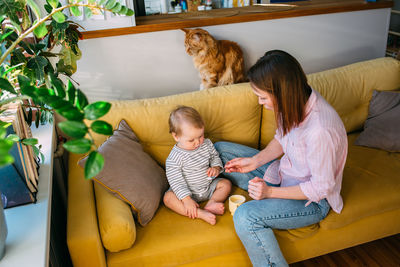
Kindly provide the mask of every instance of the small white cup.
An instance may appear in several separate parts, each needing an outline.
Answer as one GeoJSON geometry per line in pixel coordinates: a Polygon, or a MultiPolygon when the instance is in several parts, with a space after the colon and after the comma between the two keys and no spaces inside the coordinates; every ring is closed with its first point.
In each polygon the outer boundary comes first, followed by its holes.
{"type": "Polygon", "coordinates": [[[237,208],[246,201],[245,197],[242,195],[233,195],[229,197],[229,209],[231,213],[232,217],[233,216],[237,208]]]}

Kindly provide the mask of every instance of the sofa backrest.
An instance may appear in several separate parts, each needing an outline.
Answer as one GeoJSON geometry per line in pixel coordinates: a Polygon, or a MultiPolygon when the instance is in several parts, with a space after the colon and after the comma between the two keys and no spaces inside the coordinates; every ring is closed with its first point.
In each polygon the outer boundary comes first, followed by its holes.
{"type": "MultiPolygon", "coordinates": [[[[400,89],[400,61],[387,57],[356,63],[342,67],[307,75],[308,81],[312,88],[316,90],[335,108],[342,120],[348,133],[362,129],[363,124],[367,117],[369,102],[372,96],[373,90],[386,91],[400,89]]],[[[264,148],[268,143],[274,137],[276,126],[273,112],[263,109],[260,143],[260,147],[264,148]]]]}
{"type": "MultiPolygon", "coordinates": [[[[149,99],[116,101],[112,102],[112,107],[109,113],[101,119],[110,123],[115,129],[121,120],[125,119],[137,136],[143,146],[144,150],[150,154],[158,163],[164,166],[167,157],[175,142],[169,131],[168,120],[170,112],[179,105],[185,105],[193,107],[199,111],[205,123],[205,137],[210,138],[214,142],[223,140],[241,143],[253,147],[258,147],[260,133],[261,107],[258,103],[257,97],[253,94],[248,84],[244,83],[230,86],[224,86],[206,90],[170,96],[149,99]]],[[[106,136],[93,134],[96,144],[100,145],[106,140],[106,136]]]]}

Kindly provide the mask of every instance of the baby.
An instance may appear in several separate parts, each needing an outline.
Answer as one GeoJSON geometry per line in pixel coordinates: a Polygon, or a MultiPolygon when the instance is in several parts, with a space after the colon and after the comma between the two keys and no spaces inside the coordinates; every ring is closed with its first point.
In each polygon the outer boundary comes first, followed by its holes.
{"type": "Polygon", "coordinates": [[[170,132],[177,143],[175,145],[171,151],[166,161],[166,173],[170,188],[165,194],[163,199],[166,206],[179,214],[192,218],[199,218],[213,225],[216,223],[216,215],[222,215],[224,212],[224,206],[223,202],[227,199],[231,189],[231,181],[221,178],[216,178],[222,171],[223,167],[218,153],[209,139],[204,139],[204,123],[199,113],[193,108],[184,106],[180,106],[171,112],[169,120],[170,132]],[[209,200],[203,209],[200,208],[198,202],[209,200]]]}

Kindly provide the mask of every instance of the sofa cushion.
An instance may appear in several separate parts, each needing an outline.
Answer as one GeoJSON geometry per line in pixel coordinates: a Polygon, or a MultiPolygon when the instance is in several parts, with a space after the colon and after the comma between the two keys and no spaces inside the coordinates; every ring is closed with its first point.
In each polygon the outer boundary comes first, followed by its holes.
{"type": "Polygon", "coordinates": [[[94,184],[97,212],[99,227],[101,238],[104,248],[112,252],[120,251],[131,247],[134,243],[136,236],[136,228],[135,223],[130,206],[128,204],[116,197],[103,187],[97,183],[94,184]]]}
{"type": "MultiPolygon", "coordinates": [[[[101,171],[93,180],[105,187],[116,196],[130,204],[140,224],[145,225],[151,220],[158,207],[162,197],[168,186],[164,170],[144,151],[135,134],[123,119],[119,124],[118,129],[100,146],[98,150],[103,156],[105,160],[104,166],[101,171]]],[[[87,158],[78,161],[82,167],[87,158]]]]}
{"type": "Polygon", "coordinates": [[[382,149],[387,151],[400,152],[400,93],[396,92],[384,92],[374,91],[373,96],[370,102],[368,117],[364,125],[364,129],[354,143],[358,145],[382,149]]]}
{"type": "MultiPolygon", "coordinates": [[[[261,107],[258,103],[257,98],[252,92],[247,82],[243,84],[237,84],[177,95],[150,99],[134,100],[114,101],[110,110],[102,119],[108,122],[115,127],[121,119],[125,119],[134,131],[143,147],[144,151],[150,154],[160,165],[165,166],[165,161],[175,142],[169,131],[168,120],[170,112],[179,105],[185,105],[190,106],[199,111],[205,123],[205,137],[210,139],[214,142],[223,140],[239,143],[253,147],[258,147],[261,115],[261,107]]],[[[107,137],[95,134],[94,137],[97,144],[101,144],[107,137]]]]}
{"type": "Polygon", "coordinates": [[[341,194],[343,198],[344,204],[343,210],[339,215],[331,211],[325,219],[320,222],[320,227],[326,229],[334,229],[343,227],[354,222],[370,216],[394,210],[400,208],[400,178],[399,174],[400,166],[400,153],[394,153],[376,149],[354,145],[354,141],[360,133],[349,134],[348,142],[349,146],[347,161],[344,170],[341,194]]]}
{"type": "MultiPolygon", "coordinates": [[[[152,221],[145,227],[137,226],[137,238],[133,247],[123,251],[115,253],[107,253],[107,263],[109,267],[126,266],[174,266],[197,261],[210,257],[215,257],[229,253],[237,252],[240,249],[244,250],[240,240],[235,233],[232,216],[229,211],[228,204],[226,200],[225,205],[226,210],[224,216],[217,216],[217,223],[213,226],[199,219],[193,220],[180,215],[161,205],[152,221]]],[[[291,241],[310,236],[317,232],[319,225],[310,225],[312,226],[286,231],[277,231],[280,238],[284,238],[291,241]]],[[[234,186],[231,194],[241,194],[245,196],[247,201],[251,199],[246,192],[239,188],[234,186]]],[[[204,206],[206,202],[202,202],[200,206],[204,206]]]]}

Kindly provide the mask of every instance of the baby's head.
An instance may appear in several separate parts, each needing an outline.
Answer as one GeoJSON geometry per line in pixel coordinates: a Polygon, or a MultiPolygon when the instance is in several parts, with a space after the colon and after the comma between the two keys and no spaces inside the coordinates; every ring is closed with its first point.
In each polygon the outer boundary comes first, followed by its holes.
{"type": "Polygon", "coordinates": [[[188,150],[194,150],[198,148],[204,141],[204,123],[200,115],[194,108],[185,106],[180,106],[173,110],[170,115],[169,122],[170,132],[177,143],[178,147],[188,150]]]}

